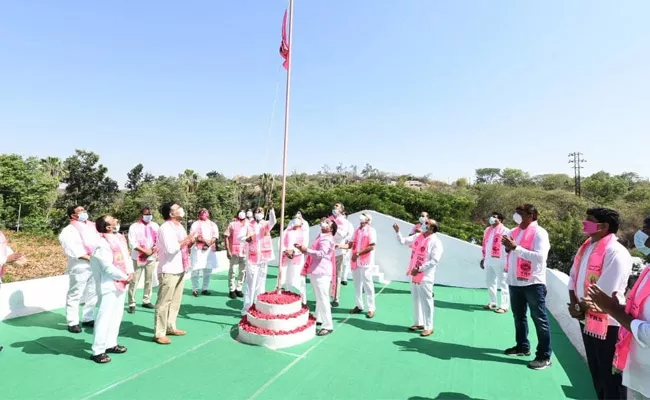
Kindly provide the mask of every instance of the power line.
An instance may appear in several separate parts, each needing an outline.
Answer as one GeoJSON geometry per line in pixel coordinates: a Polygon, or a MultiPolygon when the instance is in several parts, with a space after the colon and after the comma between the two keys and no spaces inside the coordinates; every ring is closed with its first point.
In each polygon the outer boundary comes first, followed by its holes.
{"type": "Polygon", "coordinates": [[[581,195],[581,171],[584,167],[581,165],[587,161],[582,158],[583,153],[577,152],[573,152],[568,155],[570,164],[573,164],[574,175],[575,185],[575,194],[580,197],[581,195]]]}

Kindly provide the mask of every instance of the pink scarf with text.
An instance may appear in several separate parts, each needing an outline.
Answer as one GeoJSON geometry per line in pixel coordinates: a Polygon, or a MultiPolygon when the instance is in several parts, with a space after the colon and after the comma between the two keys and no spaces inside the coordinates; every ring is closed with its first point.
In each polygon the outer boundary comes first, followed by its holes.
{"type": "Polygon", "coordinates": [[[490,256],[493,258],[500,258],[502,253],[502,245],[501,240],[507,229],[501,224],[495,227],[491,226],[490,225],[484,235],[482,245],[482,255],[484,260],[486,257],[488,246],[490,247],[490,256]],[[494,232],[492,243],[488,243],[489,239],[493,232],[494,232]]]}
{"type": "Polygon", "coordinates": [[[87,255],[91,256],[94,249],[94,239],[91,235],[98,234],[94,223],[87,221],[83,223],[76,220],[71,220],[70,223],[79,233],[82,239],[83,244],[86,251],[87,251],[87,255]]]}
{"type": "MultiPolygon", "coordinates": [[[[357,249],[365,250],[369,246],[370,242],[370,230],[368,225],[358,228],[355,233],[352,245],[352,249],[353,253],[358,251],[357,249]]],[[[354,272],[359,265],[367,266],[369,262],[371,253],[369,252],[359,256],[356,260],[351,260],[351,268],[354,272]]]]}
{"type": "MultiPolygon", "coordinates": [[[[516,260],[516,275],[517,279],[528,280],[532,277],[532,263],[529,261],[519,257],[516,260]]],[[[520,243],[518,245],[528,250],[532,250],[536,231],[536,225],[531,224],[527,228],[523,230],[523,236],[520,243]]],[[[512,231],[512,237],[516,239],[522,230],[519,226],[512,231]]],[[[505,272],[509,270],[509,256],[506,263],[505,272]]]]}
{"type": "MultiPolygon", "coordinates": [[[[120,238],[121,235],[109,233],[110,234],[100,234],[108,243],[111,249],[113,256],[113,263],[118,269],[127,274],[126,263],[124,259],[123,253],[123,249],[122,245],[125,245],[125,241],[123,241],[124,237],[120,238]]],[[[114,281],[116,288],[120,291],[125,291],[128,284],[126,280],[116,280],[114,281]]]]}
{"type": "Polygon", "coordinates": [[[419,268],[426,262],[428,246],[431,235],[427,236],[420,234],[415,240],[411,246],[412,250],[411,256],[407,272],[407,276],[411,277],[413,283],[417,284],[421,284],[423,280],[424,276],[424,272],[422,271],[416,274],[415,276],[411,275],[412,271],[419,268]]]}

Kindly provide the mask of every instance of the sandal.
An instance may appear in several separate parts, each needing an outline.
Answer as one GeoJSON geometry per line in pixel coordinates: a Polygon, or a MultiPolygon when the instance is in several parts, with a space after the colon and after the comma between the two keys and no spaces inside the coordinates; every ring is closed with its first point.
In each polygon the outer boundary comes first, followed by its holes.
{"type": "Polygon", "coordinates": [[[322,329],[317,332],[317,336],[325,336],[331,333],[333,331],[325,329],[322,329]]]}
{"type": "Polygon", "coordinates": [[[100,364],[107,363],[111,361],[111,358],[105,353],[101,353],[103,354],[95,355],[91,356],[90,359],[95,362],[100,364]]]}
{"type": "Polygon", "coordinates": [[[106,349],[106,353],[122,354],[126,352],[127,350],[127,348],[123,346],[117,345],[114,347],[106,349]]]}
{"type": "Polygon", "coordinates": [[[425,329],[424,328],[424,326],[418,325],[414,325],[407,329],[410,331],[414,332],[425,329]]]}
{"type": "Polygon", "coordinates": [[[503,308],[499,308],[494,311],[497,313],[505,313],[509,310],[503,308]]]}

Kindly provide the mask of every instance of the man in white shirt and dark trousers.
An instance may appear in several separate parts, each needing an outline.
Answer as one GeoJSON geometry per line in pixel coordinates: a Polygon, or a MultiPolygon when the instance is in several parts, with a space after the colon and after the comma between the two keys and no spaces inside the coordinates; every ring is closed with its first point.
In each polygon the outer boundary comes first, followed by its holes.
{"type": "Polygon", "coordinates": [[[620,223],[619,212],[605,208],[592,208],[587,210],[586,219],[583,223],[583,233],[589,237],[580,248],[575,257],[568,284],[570,301],[569,312],[572,317],[579,319],[588,363],[594,386],[598,399],[627,399],[627,389],[623,386],[621,374],[612,374],[612,366],[620,324],[611,316],[590,310],[583,299],[587,296],[587,289],[593,284],[597,284],[599,288],[609,296],[616,296],[620,304],[626,304],[624,296],[632,266],[632,259],[630,253],[616,238],[620,223]]]}
{"type": "Polygon", "coordinates": [[[551,365],[551,335],[545,300],[547,294],[546,281],[546,266],[550,245],[548,232],[537,224],[538,211],[532,204],[524,204],[517,207],[512,219],[519,225],[511,231],[510,235],[504,236],[502,240],[508,254],[507,265],[507,277],[510,295],[510,304],[514,319],[516,335],[516,346],[505,350],[505,355],[522,356],[530,356],[530,343],[528,339],[528,329],[527,308],[530,308],[531,316],[535,326],[538,340],[538,344],[535,359],[528,363],[528,367],[536,370],[545,369],[551,365]]]}

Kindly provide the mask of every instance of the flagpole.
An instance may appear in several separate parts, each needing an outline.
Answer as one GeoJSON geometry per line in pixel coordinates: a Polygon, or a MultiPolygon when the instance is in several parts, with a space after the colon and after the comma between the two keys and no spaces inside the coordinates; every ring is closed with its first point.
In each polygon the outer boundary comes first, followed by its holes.
{"type": "Polygon", "coordinates": [[[292,60],[292,45],[293,23],[293,0],[289,0],[288,21],[288,52],[286,74],[285,112],[284,133],[283,161],[282,174],[281,210],[280,223],[280,230],[279,245],[280,251],[279,255],[277,285],[278,292],[280,291],[282,255],[284,251],[284,227],[285,215],[286,193],[287,157],[289,129],[290,111],[290,97],[292,60]]]}

